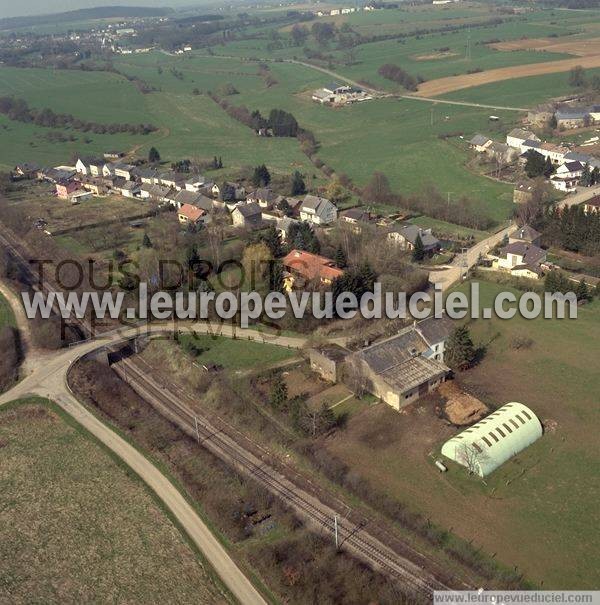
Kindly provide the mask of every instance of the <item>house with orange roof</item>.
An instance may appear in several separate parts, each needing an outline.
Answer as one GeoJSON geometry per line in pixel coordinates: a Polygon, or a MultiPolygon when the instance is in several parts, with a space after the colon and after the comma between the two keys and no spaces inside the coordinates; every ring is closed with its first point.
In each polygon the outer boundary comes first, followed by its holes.
{"type": "Polygon", "coordinates": [[[178,219],[181,224],[189,224],[196,225],[199,223],[204,222],[206,216],[206,212],[202,209],[187,203],[184,203],[178,211],[178,219]]]}
{"type": "Polygon", "coordinates": [[[291,291],[294,287],[298,287],[302,288],[312,284],[319,286],[329,286],[337,278],[343,275],[343,270],[336,267],[334,261],[328,258],[305,251],[293,249],[281,260],[285,271],[284,280],[284,287],[286,291],[291,291]]]}

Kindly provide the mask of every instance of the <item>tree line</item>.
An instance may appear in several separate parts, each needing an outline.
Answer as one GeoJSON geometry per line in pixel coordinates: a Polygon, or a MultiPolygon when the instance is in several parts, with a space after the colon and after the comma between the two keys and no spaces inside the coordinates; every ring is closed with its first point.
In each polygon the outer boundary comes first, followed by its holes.
{"type": "Polygon", "coordinates": [[[555,246],[567,250],[584,254],[590,256],[600,254],[600,213],[593,212],[586,214],[581,206],[573,206],[561,209],[555,207],[551,208],[545,215],[540,226],[543,234],[544,243],[550,246],[555,246]]]}
{"type": "Polygon", "coordinates": [[[381,76],[387,79],[395,82],[401,85],[408,90],[416,91],[419,83],[421,83],[425,80],[420,76],[413,76],[400,67],[394,64],[384,64],[379,68],[378,73],[381,76]]]}
{"type": "Polygon", "coordinates": [[[56,113],[48,108],[38,110],[30,108],[25,100],[9,96],[2,96],[0,100],[0,113],[5,115],[12,120],[27,123],[32,123],[39,126],[55,128],[63,128],[67,127],[85,132],[92,132],[96,134],[108,134],[125,133],[146,135],[157,130],[153,124],[131,124],[123,123],[101,124],[76,118],[71,114],[56,113]]]}

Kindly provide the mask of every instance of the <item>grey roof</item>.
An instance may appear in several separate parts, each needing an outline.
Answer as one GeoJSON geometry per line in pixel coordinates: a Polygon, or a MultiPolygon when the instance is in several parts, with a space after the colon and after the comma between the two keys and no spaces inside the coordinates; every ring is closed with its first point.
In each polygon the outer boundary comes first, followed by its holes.
{"type": "Polygon", "coordinates": [[[527,147],[536,148],[536,149],[541,147],[541,145],[540,141],[531,139],[528,139],[524,141],[522,145],[527,147]]]}
{"type": "Polygon", "coordinates": [[[248,204],[244,204],[236,207],[233,212],[239,211],[244,218],[249,218],[257,215],[258,214],[262,214],[262,210],[258,204],[254,203],[250,203],[248,204]]]}
{"type": "Polygon", "coordinates": [[[375,373],[380,374],[407,361],[417,355],[421,354],[427,350],[428,346],[423,337],[411,326],[402,330],[399,334],[393,336],[359,351],[358,355],[375,373]]]}
{"type": "Polygon", "coordinates": [[[214,208],[215,203],[213,199],[206,196],[202,194],[195,194],[197,197],[194,205],[208,212],[214,208]]]}
{"type": "Polygon", "coordinates": [[[555,116],[557,120],[568,119],[584,119],[590,114],[586,108],[563,108],[556,111],[555,116]]]}
{"type": "Polygon", "coordinates": [[[139,190],[139,185],[133,181],[125,181],[120,187],[121,190],[129,191],[133,192],[139,190]]]}
{"type": "Polygon", "coordinates": [[[575,172],[583,170],[584,168],[583,164],[579,161],[568,161],[563,164],[570,172],[575,172]]]}
{"type": "Polygon", "coordinates": [[[438,360],[421,356],[416,356],[382,373],[381,376],[388,384],[402,392],[406,392],[411,390],[428,381],[444,375],[449,371],[448,367],[438,360]]]}
{"type": "Polygon", "coordinates": [[[431,316],[417,323],[416,328],[417,330],[430,346],[441,342],[447,339],[454,329],[454,322],[444,313],[442,317],[436,318],[435,316],[431,316]]]}
{"type": "MultiPolygon", "coordinates": [[[[275,200],[278,196],[269,188],[260,188],[247,195],[247,199],[254,199],[263,200],[267,202],[271,202],[275,200]]],[[[238,187],[237,185],[234,186],[238,187]]]]}
{"type": "Polygon", "coordinates": [[[439,240],[428,231],[423,229],[416,225],[411,224],[398,228],[392,228],[391,231],[397,232],[414,246],[416,242],[419,235],[424,247],[427,248],[431,248],[439,245],[439,240]]]}
{"type": "Polygon", "coordinates": [[[365,222],[369,222],[370,218],[369,212],[363,208],[358,207],[352,208],[345,211],[342,213],[342,217],[357,221],[365,222]]]}
{"type": "Polygon", "coordinates": [[[525,241],[531,242],[537,239],[541,236],[541,233],[536,230],[528,225],[523,225],[510,234],[509,237],[513,239],[517,239],[525,241]]]}
{"type": "Polygon", "coordinates": [[[475,134],[469,142],[471,145],[478,146],[484,145],[486,143],[491,140],[490,137],[480,134],[475,134]]]}
{"type": "MultiPolygon", "coordinates": [[[[200,198],[200,194],[192,192],[185,190],[181,190],[176,194],[174,198],[175,202],[182,204],[187,203],[187,204],[196,205],[200,198]]],[[[212,202],[211,205],[212,208],[212,202]]]]}
{"type": "Polygon", "coordinates": [[[156,177],[158,173],[157,169],[153,168],[142,168],[138,169],[137,174],[140,178],[154,178],[156,177]]]}
{"type": "Polygon", "coordinates": [[[520,128],[513,128],[507,135],[508,137],[519,138],[525,140],[540,140],[533,132],[520,128]]]}
{"type": "Polygon", "coordinates": [[[583,163],[581,164],[586,164],[594,158],[589,154],[582,153],[571,151],[564,155],[564,161],[577,161],[583,163]]]}
{"type": "Polygon", "coordinates": [[[510,253],[511,254],[518,255],[523,257],[523,264],[533,266],[537,266],[546,255],[546,251],[532,244],[527,243],[523,241],[519,241],[510,244],[502,249],[501,253],[505,256],[510,253]]]}

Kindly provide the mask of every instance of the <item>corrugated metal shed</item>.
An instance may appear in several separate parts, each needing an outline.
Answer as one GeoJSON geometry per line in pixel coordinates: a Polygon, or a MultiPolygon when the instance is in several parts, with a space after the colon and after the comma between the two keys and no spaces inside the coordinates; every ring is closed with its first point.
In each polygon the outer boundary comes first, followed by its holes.
{"type": "Polygon", "coordinates": [[[471,471],[483,477],[492,472],[510,458],[530,445],[542,436],[543,431],[541,423],[533,411],[523,404],[516,402],[511,402],[503,406],[496,411],[466,430],[447,441],[442,448],[441,453],[448,458],[466,467],[471,471]]]}

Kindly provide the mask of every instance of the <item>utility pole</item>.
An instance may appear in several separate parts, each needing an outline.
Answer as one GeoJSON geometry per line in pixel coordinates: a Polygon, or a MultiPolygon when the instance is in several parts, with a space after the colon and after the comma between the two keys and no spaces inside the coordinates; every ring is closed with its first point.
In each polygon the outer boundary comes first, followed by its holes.
{"type": "Polygon", "coordinates": [[[336,513],[334,516],[334,524],[335,538],[336,550],[339,550],[339,544],[338,523],[338,516],[336,513]]]}
{"type": "Polygon", "coordinates": [[[431,125],[433,128],[434,122],[434,107],[432,103],[430,110],[431,125]]]}
{"type": "Polygon", "coordinates": [[[195,428],[197,440],[198,443],[200,443],[200,439],[198,425],[198,421],[196,416],[194,416],[195,424],[195,428]]]}
{"type": "Polygon", "coordinates": [[[453,192],[449,191],[447,193],[447,203],[448,209],[450,206],[450,197],[453,192]]]}

